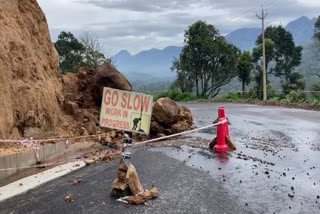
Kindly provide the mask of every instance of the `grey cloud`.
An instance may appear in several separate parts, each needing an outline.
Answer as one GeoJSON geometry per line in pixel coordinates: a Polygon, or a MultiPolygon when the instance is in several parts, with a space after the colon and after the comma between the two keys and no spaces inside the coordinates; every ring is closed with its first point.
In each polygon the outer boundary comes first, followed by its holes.
{"type": "MultiPolygon", "coordinates": [[[[90,18],[86,23],[81,23],[75,19],[74,23],[77,30],[71,30],[74,35],[78,37],[85,31],[91,32],[97,34],[107,47],[115,51],[122,49],[128,49],[134,52],[153,47],[159,48],[168,45],[175,45],[183,43],[183,34],[187,27],[199,19],[204,20],[218,28],[222,35],[242,27],[260,27],[260,21],[255,17],[255,13],[260,11],[261,0],[116,0],[69,0],[71,1],[81,3],[80,6],[87,5],[94,5],[97,11],[105,11],[99,22],[95,21],[90,22],[90,18]],[[114,14],[118,15],[118,11],[121,14],[127,14],[127,17],[113,17],[114,14]],[[139,20],[132,20],[133,17],[139,20]]],[[[301,16],[306,15],[310,17],[314,16],[318,13],[320,8],[303,7],[298,4],[296,0],[264,0],[264,6],[268,9],[269,14],[266,20],[267,23],[281,23],[284,25],[288,22],[301,16]]],[[[58,34],[63,30],[70,31],[70,29],[54,26],[50,26],[52,39],[56,40],[58,34]]]]}
{"type": "Polygon", "coordinates": [[[143,11],[161,11],[169,9],[179,9],[183,8],[187,5],[194,4],[199,4],[203,2],[204,0],[133,0],[85,0],[78,0],[78,1],[87,3],[92,4],[99,7],[110,9],[112,8],[129,10],[142,12],[143,11]]]}

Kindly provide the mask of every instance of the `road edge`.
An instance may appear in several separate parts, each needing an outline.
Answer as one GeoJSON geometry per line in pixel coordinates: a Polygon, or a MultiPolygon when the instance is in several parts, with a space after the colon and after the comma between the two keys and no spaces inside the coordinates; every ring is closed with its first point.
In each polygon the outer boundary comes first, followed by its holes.
{"type": "Polygon", "coordinates": [[[82,168],[86,166],[86,163],[83,161],[75,161],[73,162],[72,162],[57,166],[51,169],[30,176],[11,183],[2,187],[0,187],[0,202],[4,202],[3,201],[10,198],[21,194],[38,187],[48,182],[63,176],[69,173],[82,168]]]}

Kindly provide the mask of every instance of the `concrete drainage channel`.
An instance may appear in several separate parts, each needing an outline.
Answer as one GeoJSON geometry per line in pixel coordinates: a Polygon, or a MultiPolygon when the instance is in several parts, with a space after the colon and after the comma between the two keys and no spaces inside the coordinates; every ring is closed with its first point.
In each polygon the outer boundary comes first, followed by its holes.
{"type": "MultiPolygon", "coordinates": [[[[14,196],[25,192],[64,175],[81,168],[86,165],[84,161],[75,161],[60,165],[44,171],[24,178],[8,184],[4,186],[0,187],[0,202],[14,196]]],[[[0,171],[0,182],[5,181],[11,177],[18,174],[26,168],[35,165],[37,161],[35,153],[32,149],[26,151],[8,155],[0,156],[0,169],[10,169],[6,170],[0,171]]],[[[41,162],[45,162],[49,158],[55,155],[64,152],[69,148],[65,141],[53,144],[48,144],[40,147],[39,155],[41,162]]]]}
{"type": "MultiPolygon", "coordinates": [[[[32,149],[26,151],[8,155],[2,156],[0,156],[0,169],[11,169],[9,170],[0,171],[0,181],[2,181],[20,172],[22,170],[16,168],[23,168],[31,166],[36,164],[36,158],[35,153],[32,149]]],[[[53,144],[48,144],[40,147],[39,155],[40,157],[41,162],[42,162],[46,161],[49,157],[55,154],[63,151],[66,150],[68,145],[64,142],[65,141],[53,144]]]]}

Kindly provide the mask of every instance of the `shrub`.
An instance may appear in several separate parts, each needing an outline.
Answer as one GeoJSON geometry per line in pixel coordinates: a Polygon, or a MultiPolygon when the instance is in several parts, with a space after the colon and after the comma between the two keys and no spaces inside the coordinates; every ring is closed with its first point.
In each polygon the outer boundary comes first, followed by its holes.
{"type": "Polygon", "coordinates": [[[292,90],[287,96],[286,94],[286,99],[290,100],[289,101],[289,102],[293,102],[298,103],[304,102],[306,101],[306,97],[307,97],[305,92],[301,91],[296,91],[292,90]]]}
{"type": "Polygon", "coordinates": [[[237,100],[235,101],[243,99],[242,92],[231,92],[233,91],[229,92],[225,95],[220,98],[224,99],[231,100],[237,100]]]}
{"type": "Polygon", "coordinates": [[[310,88],[312,89],[310,90],[314,92],[311,92],[311,94],[314,98],[319,99],[320,99],[320,85],[314,85],[310,88]]]}

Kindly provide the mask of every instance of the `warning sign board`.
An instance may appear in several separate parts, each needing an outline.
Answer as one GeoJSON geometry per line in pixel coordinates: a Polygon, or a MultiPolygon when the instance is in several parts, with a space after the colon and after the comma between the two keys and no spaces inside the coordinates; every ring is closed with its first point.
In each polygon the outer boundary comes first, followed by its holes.
{"type": "Polygon", "coordinates": [[[128,131],[133,132],[149,134],[152,110],[153,96],[138,93],[119,90],[105,87],[103,93],[100,117],[100,126],[110,128],[128,131]]]}

